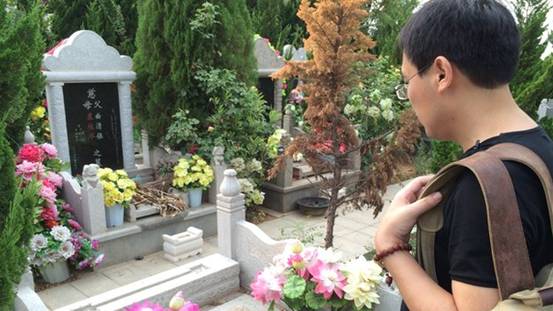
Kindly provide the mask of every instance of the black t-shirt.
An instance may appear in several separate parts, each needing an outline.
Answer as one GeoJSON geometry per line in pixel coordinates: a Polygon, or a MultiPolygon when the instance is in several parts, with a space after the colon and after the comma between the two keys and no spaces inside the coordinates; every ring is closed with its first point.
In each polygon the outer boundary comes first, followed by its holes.
{"type": "MultiPolygon", "coordinates": [[[[454,280],[473,285],[494,288],[498,288],[493,266],[486,216],[485,204],[478,182],[473,174],[467,172],[458,177],[457,185],[443,205],[444,219],[443,228],[437,233],[435,243],[436,269],[439,286],[451,293],[451,281],[454,280]]],[[[512,179],[518,203],[532,267],[535,275],[546,264],[553,262],[553,240],[544,191],[538,178],[528,167],[514,162],[503,161],[512,179]]],[[[466,152],[462,157],[466,157],[500,143],[510,142],[522,145],[530,149],[540,156],[547,165],[551,173],[553,173],[553,143],[541,127],[528,130],[504,133],[477,144],[466,152]]]]}

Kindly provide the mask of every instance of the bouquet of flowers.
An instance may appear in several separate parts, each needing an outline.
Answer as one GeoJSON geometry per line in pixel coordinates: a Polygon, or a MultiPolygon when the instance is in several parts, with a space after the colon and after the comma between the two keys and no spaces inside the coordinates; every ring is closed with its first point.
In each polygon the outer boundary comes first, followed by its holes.
{"type": "Polygon", "coordinates": [[[259,272],[250,286],[252,290],[253,297],[265,304],[269,304],[269,310],[273,310],[275,303],[280,300],[293,310],[319,310],[323,308],[330,308],[330,310],[370,310],[374,305],[379,303],[379,296],[376,289],[382,278],[382,268],[373,261],[368,261],[362,256],[344,263],[341,262],[342,257],[340,252],[335,252],[331,249],[305,247],[299,242],[295,242],[288,245],[283,253],[276,256],[273,260],[273,264],[259,272]]]}
{"type": "Polygon", "coordinates": [[[23,178],[23,188],[33,179],[38,181],[40,185],[38,205],[35,211],[34,230],[34,235],[31,240],[31,252],[30,256],[31,264],[38,267],[61,260],[69,260],[77,270],[81,270],[88,267],[94,267],[103,260],[104,255],[99,252],[99,243],[95,240],[91,240],[74,218],[72,207],[59,198],[63,183],[63,178],[58,174],[63,166],[61,160],[57,159],[57,150],[53,145],[45,143],[41,145],[33,144],[26,144],[18,151],[16,170],[16,175],[23,178]]]}
{"type": "Polygon", "coordinates": [[[40,104],[35,107],[31,113],[29,123],[28,123],[30,130],[34,135],[36,141],[43,142],[50,141],[51,137],[49,123],[47,113],[47,102],[45,98],[40,104]]]}
{"type": "Polygon", "coordinates": [[[214,174],[210,165],[198,155],[194,155],[190,158],[181,158],[173,169],[173,175],[172,186],[181,190],[200,188],[205,190],[210,185],[214,178],[214,174]]]}
{"type": "Polygon", "coordinates": [[[104,202],[107,207],[110,207],[120,203],[124,207],[128,207],[136,191],[136,183],[128,177],[127,173],[123,170],[113,170],[109,168],[100,168],[97,173],[104,190],[104,202]]]}
{"type": "Polygon", "coordinates": [[[158,304],[146,301],[139,303],[134,304],[124,310],[128,311],[200,311],[199,305],[193,303],[184,299],[182,291],[180,291],[175,294],[170,301],[168,309],[158,304]]]}

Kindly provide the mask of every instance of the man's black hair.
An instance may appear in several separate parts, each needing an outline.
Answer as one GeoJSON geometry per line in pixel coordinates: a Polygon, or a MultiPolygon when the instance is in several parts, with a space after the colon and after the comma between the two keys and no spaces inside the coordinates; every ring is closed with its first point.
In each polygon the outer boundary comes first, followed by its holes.
{"type": "Polygon", "coordinates": [[[506,7],[494,0],[430,0],[413,14],[401,31],[399,39],[399,47],[412,63],[420,70],[427,66],[431,65],[436,57],[443,56],[456,65],[475,85],[485,88],[494,88],[507,83],[513,78],[518,64],[520,45],[520,36],[513,16],[506,7]]]}

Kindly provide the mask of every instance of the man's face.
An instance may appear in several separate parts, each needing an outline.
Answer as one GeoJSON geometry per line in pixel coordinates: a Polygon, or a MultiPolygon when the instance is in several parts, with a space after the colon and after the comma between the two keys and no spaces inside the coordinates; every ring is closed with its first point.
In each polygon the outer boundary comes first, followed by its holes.
{"type": "Polygon", "coordinates": [[[403,57],[401,69],[403,80],[408,82],[407,89],[407,95],[419,120],[424,127],[428,136],[438,138],[436,132],[439,126],[437,118],[438,114],[436,102],[436,90],[432,86],[431,81],[430,67],[424,75],[420,75],[416,66],[404,54],[403,57]]]}

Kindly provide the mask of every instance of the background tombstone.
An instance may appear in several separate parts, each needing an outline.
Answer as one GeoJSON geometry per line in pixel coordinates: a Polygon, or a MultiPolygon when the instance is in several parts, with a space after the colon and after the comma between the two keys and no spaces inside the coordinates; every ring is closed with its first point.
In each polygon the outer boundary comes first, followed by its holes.
{"type": "Polygon", "coordinates": [[[258,88],[271,108],[276,111],[282,113],[283,108],[282,101],[282,82],[279,80],[274,82],[269,76],[284,66],[284,60],[278,56],[276,51],[271,47],[266,39],[260,37],[255,40],[254,53],[258,66],[258,74],[259,78],[258,83],[258,88]]]}
{"type": "Polygon", "coordinates": [[[46,93],[49,106],[48,110],[52,133],[52,140],[58,151],[60,159],[71,164],[72,174],[81,174],[84,164],[95,163],[101,166],[117,169],[123,168],[128,171],[136,170],[134,155],[133,134],[130,86],[136,75],[132,70],[132,61],[130,57],[120,55],[118,51],[107,45],[99,35],[91,31],[83,30],[75,33],[58,44],[55,48],[43,56],[43,73],[46,78],[46,93]]]}
{"type": "Polygon", "coordinates": [[[538,116],[538,120],[540,120],[545,117],[549,117],[553,118],[553,99],[543,99],[541,102],[537,112],[538,116]]]}

